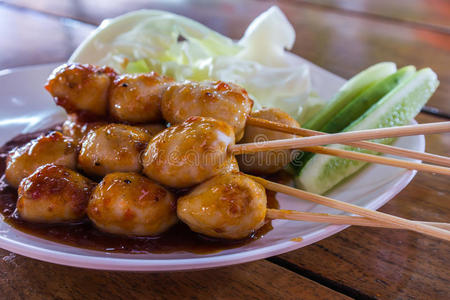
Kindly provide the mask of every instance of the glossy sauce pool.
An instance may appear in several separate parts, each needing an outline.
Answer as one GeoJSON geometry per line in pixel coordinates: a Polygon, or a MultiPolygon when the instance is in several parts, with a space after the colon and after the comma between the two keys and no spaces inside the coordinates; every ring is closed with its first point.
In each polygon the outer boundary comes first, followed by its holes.
{"type": "MultiPolygon", "coordinates": [[[[240,247],[262,237],[273,228],[270,221],[250,237],[242,240],[234,241],[209,238],[198,234],[190,230],[187,225],[180,222],[165,233],[156,237],[132,237],[113,235],[102,232],[95,228],[91,222],[87,219],[82,222],[70,224],[43,224],[26,222],[22,220],[14,213],[17,199],[17,193],[15,189],[7,185],[4,181],[4,174],[7,154],[9,150],[26,143],[30,140],[48,131],[18,136],[0,148],[0,211],[4,221],[16,229],[28,234],[52,241],[76,247],[106,252],[137,253],[169,253],[183,251],[199,254],[207,254],[216,253],[226,249],[240,247]]],[[[268,203],[268,208],[280,208],[273,192],[267,191],[268,203]]]]}

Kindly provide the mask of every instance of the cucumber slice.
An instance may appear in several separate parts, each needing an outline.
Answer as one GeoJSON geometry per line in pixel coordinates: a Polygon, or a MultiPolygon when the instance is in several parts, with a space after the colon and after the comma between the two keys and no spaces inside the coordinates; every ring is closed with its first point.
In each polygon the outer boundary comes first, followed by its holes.
{"type": "Polygon", "coordinates": [[[414,66],[407,66],[402,68],[393,74],[380,81],[367,89],[354,99],[348,104],[324,126],[322,127],[320,131],[328,133],[334,133],[339,132],[353,122],[384,96],[405,80],[409,78],[414,74],[416,70],[414,66]]]}
{"type": "Polygon", "coordinates": [[[391,62],[383,62],[372,66],[365,70],[359,73],[344,84],[332,100],[311,119],[306,122],[302,127],[314,130],[319,130],[333,117],[352,100],[371,85],[380,80],[396,72],[396,65],[391,62]]]}
{"type": "MultiPolygon", "coordinates": [[[[436,89],[439,83],[437,76],[431,69],[427,68],[419,71],[410,78],[399,85],[375,104],[359,118],[347,127],[344,131],[352,131],[385,127],[399,126],[408,124],[419,113],[421,108],[429,99],[436,89]]],[[[353,174],[367,163],[363,162],[324,155],[314,155],[314,157],[308,161],[296,179],[297,186],[308,191],[321,194],[326,192],[343,180],[353,174]]],[[[356,151],[367,153],[374,153],[369,151],[355,148],[343,145],[331,145],[327,147],[356,151]]],[[[391,143],[394,139],[383,139],[376,142],[391,143]]]]}

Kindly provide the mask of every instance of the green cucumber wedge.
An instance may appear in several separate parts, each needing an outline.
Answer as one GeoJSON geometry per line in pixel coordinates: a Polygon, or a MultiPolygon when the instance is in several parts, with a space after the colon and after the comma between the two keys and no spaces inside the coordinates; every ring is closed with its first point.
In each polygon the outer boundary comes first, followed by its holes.
{"type": "Polygon", "coordinates": [[[381,99],[398,85],[412,76],[416,71],[415,66],[407,66],[402,68],[395,73],[386,77],[386,78],[371,86],[354,99],[348,104],[324,126],[319,130],[328,133],[336,133],[341,131],[354,121],[357,119],[373,105],[381,99]]]}
{"type": "Polygon", "coordinates": [[[365,70],[359,73],[344,84],[338,92],[328,104],[323,108],[311,119],[301,126],[313,130],[319,130],[343,108],[366,89],[380,80],[396,72],[396,65],[391,62],[383,62],[372,66],[365,70]]]}
{"type": "MultiPolygon", "coordinates": [[[[344,131],[352,131],[385,127],[399,126],[409,124],[420,111],[422,107],[432,95],[436,89],[439,83],[437,76],[431,69],[427,68],[419,71],[410,78],[402,83],[375,104],[359,118],[347,127],[344,131]]],[[[367,163],[358,161],[345,159],[326,155],[314,155],[306,164],[296,178],[296,184],[298,187],[314,193],[322,194],[328,191],[337,184],[363,167],[367,163]]],[[[349,150],[370,153],[374,153],[366,150],[358,149],[343,145],[329,145],[330,148],[349,150]]],[[[393,139],[377,140],[377,142],[388,143],[392,143],[393,139]]]]}

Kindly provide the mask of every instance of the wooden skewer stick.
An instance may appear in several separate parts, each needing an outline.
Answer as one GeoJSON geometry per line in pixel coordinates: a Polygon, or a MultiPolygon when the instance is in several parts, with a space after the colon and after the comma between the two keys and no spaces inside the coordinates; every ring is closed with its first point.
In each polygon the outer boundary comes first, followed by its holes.
{"type": "Polygon", "coordinates": [[[384,213],[367,209],[348,203],[340,201],[327,197],[311,193],[284,185],[272,182],[259,177],[248,175],[246,175],[258,182],[268,189],[277,192],[279,192],[326,206],[363,216],[386,223],[399,226],[400,227],[428,235],[445,240],[450,241],[450,231],[424,224],[419,223],[384,213]]]}
{"type": "Polygon", "coordinates": [[[450,132],[450,121],[446,122],[441,122],[385,128],[348,132],[315,136],[289,139],[277,140],[234,145],[230,147],[230,151],[234,154],[241,154],[275,150],[290,149],[296,149],[306,147],[340,143],[344,143],[370,139],[375,139],[414,135],[438,133],[450,132]]]}
{"type": "MultiPolygon", "coordinates": [[[[342,143],[351,146],[376,151],[382,153],[405,157],[414,159],[418,159],[427,162],[445,166],[450,166],[450,157],[441,156],[429,153],[425,153],[408,149],[404,149],[388,145],[365,141],[361,141],[355,142],[342,143]]],[[[308,136],[327,135],[327,133],[301,128],[292,127],[279,123],[249,116],[247,119],[247,124],[264,128],[302,136],[308,136]]]]}
{"type": "Polygon", "coordinates": [[[392,158],[368,154],[357,152],[331,148],[319,146],[315,146],[311,147],[307,147],[301,148],[305,151],[328,155],[330,155],[373,163],[381,164],[413,170],[423,171],[425,172],[436,173],[445,175],[450,176],[450,168],[439,166],[414,162],[392,158]]]}
{"type": "MultiPolygon", "coordinates": [[[[403,227],[390,223],[386,223],[375,220],[365,217],[353,216],[337,215],[325,214],[321,213],[303,212],[296,211],[292,210],[274,209],[267,209],[266,216],[267,219],[281,219],[299,221],[312,222],[316,222],[334,224],[339,224],[361,226],[374,227],[398,229],[404,229],[403,227]]],[[[420,224],[424,224],[448,230],[450,230],[450,223],[431,222],[417,221],[412,221],[420,224]]]]}

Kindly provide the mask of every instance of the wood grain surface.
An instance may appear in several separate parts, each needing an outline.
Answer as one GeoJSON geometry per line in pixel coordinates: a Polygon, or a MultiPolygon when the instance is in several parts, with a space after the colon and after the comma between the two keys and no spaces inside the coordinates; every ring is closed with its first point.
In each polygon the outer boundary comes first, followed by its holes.
{"type": "Polygon", "coordinates": [[[159,273],[143,273],[109,272],[75,268],[45,263],[0,250],[0,294],[8,300],[19,299],[179,299],[260,299],[268,297],[275,299],[350,299],[341,294],[265,260],[234,266],[202,271],[188,272],[159,273]]]}
{"type": "MultiPolygon", "coordinates": [[[[164,299],[178,298],[257,299],[338,299],[346,297],[392,299],[445,299],[450,293],[450,244],[406,231],[351,227],[336,235],[310,246],[276,257],[242,265],[206,271],[152,274],[94,271],[67,267],[41,262],[0,250],[0,299],[100,299],[104,298],[131,299],[157,298],[164,299]]],[[[450,113],[450,41],[448,12],[445,1],[391,1],[361,2],[324,0],[318,1],[289,0],[273,1],[176,1],[84,1],[17,0],[13,1],[0,1],[0,69],[12,67],[66,60],[81,40],[89,34],[102,19],[140,8],[164,9],[191,17],[232,38],[239,38],[251,20],[274,3],[280,6],[294,26],[297,33],[297,40],[293,52],[345,78],[376,62],[390,60],[400,65],[413,64],[419,67],[429,66],[438,73],[441,85],[429,104],[450,113]]],[[[410,185],[380,210],[386,212],[408,218],[447,222],[450,214],[449,179],[443,176],[422,173],[417,175],[410,185]]],[[[450,134],[427,135],[427,152],[450,156],[450,134]]],[[[422,123],[446,120],[421,113],[417,120],[422,123]]]]}
{"type": "Polygon", "coordinates": [[[350,13],[365,18],[381,18],[386,22],[402,22],[404,26],[419,26],[426,27],[431,30],[440,31],[450,33],[450,3],[445,0],[398,0],[394,1],[390,0],[361,0],[357,1],[351,0],[295,0],[296,3],[308,3],[318,8],[336,10],[342,13],[350,13]]]}
{"type": "MultiPolygon", "coordinates": [[[[417,299],[443,299],[450,293],[450,243],[441,241],[411,232],[396,230],[351,227],[335,236],[333,236],[308,247],[279,256],[283,259],[315,274],[356,290],[368,296],[386,299],[404,299],[408,298],[417,299]]],[[[449,189],[449,180],[447,176],[424,173],[418,173],[411,183],[392,200],[382,207],[380,211],[406,218],[443,222],[448,222],[450,214],[449,189]]],[[[450,156],[450,133],[426,136],[427,151],[446,156],[450,156]]],[[[422,115],[418,118],[418,122],[437,122],[443,119],[422,115]]]]}

